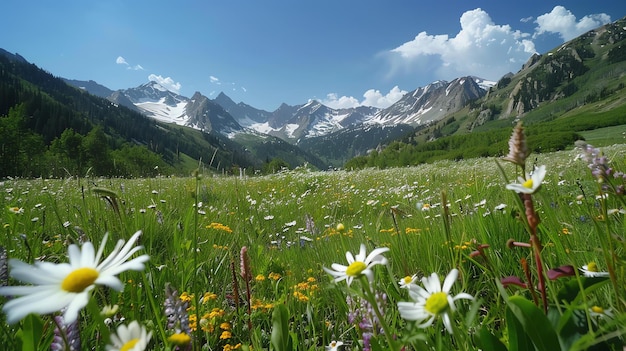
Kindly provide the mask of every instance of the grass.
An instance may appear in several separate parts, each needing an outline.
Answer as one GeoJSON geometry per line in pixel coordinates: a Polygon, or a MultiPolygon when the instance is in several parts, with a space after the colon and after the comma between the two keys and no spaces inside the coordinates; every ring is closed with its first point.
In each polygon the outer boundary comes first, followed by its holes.
{"type": "MultiPolygon", "coordinates": [[[[67,245],[92,241],[97,248],[106,232],[111,234],[104,253],[109,254],[118,238],[126,240],[137,230],[142,230],[141,245],[150,258],[144,272],[124,272],[119,275],[126,284],[121,292],[98,286],[92,295],[91,304],[82,311],[78,321],[83,349],[103,350],[117,326],[136,319],[154,334],[148,349],[177,349],[168,337],[185,325],[169,326],[163,303],[173,301],[186,308],[177,317],[191,316],[193,349],[226,350],[237,349],[318,350],[338,339],[344,350],[360,350],[367,325],[351,320],[355,315],[374,323],[372,349],[399,349],[400,342],[407,350],[488,348],[489,342],[514,348],[512,339],[542,342],[525,324],[536,308],[543,317],[542,306],[534,307],[531,289],[501,286],[501,277],[517,276],[526,281],[522,261],[528,261],[533,281],[537,277],[535,256],[527,248],[508,246],[506,241],[529,242],[529,235],[518,196],[504,186],[519,175],[513,165],[499,160],[504,175],[493,157],[456,162],[443,161],[421,166],[381,170],[318,172],[301,169],[263,177],[224,177],[207,175],[187,178],[119,179],[8,179],[0,182],[0,218],[5,232],[0,242],[10,258],[32,261],[66,262],[67,245]],[[439,317],[430,328],[418,328],[416,323],[403,319],[396,303],[412,300],[398,282],[406,276],[428,277],[434,272],[442,279],[455,267],[461,273],[450,293],[468,292],[476,299],[456,301],[458,311],[452,315],[454,334],[446,333],[439,317]],[[365,244],[368,252],[386,246],[387,265],[374,266],[375,280],[371,286],[358,279],[348,287],[344,282],[334,283],[324,269],[335,263],[346,265],[346,252],[358,253],[360,244],[365,244]],[[118,312],[101,317],[96,311],[106,305],[118,305],[118,312]],[[249,280],[241,276],[242,257],[248,262],[249,280]],[[372,317],[372,307],[381,308],[382,321],[372,317]],[[165,293],[168,285],[177,293],[165,293]],[[372,305],[374,293],[380,298],[372,305]],[[357,307],[347,304],[348,297],[357,307]]],[[[532,155],[533,163],[546,165],[548,172],[540,191],[532,197],[541,222],[537,230],[543,246],[541,263],[545,270],[565,266],[580,267],[593,261],[604,271],[613,263],[614,279],[594,283],[579,276],[546,281],[551,320],[567,325],[575,313],[586,329],[562,338],[568,327],[553,328],[560,335],[556,342],[569,347],[622,347],[625,320],[623,222],[622,195],[603,196],[584,161],[575,159],[577,151],[532,155]],[[597,317],[589,312],[592,305],[612,312],[612,318],[597,317]],[[566,286],[574,286],[575,297],[564,304],[561,293],[566,286]]],[[[49,315],[31,315],[16,325],[3,324],[0,343],[13,350],[25,349],[29,335],[36,339],[34,349],[49,350],[55,326],[49,315]]],[[[604,148],[615,169],[624,170],[624,144],[604,148]]],[[[600,140],[601,130],[588,135],[589,140],[600,140]]],[[[9,279],[9,285],[20,285],[19,280],[9,279]]]]}

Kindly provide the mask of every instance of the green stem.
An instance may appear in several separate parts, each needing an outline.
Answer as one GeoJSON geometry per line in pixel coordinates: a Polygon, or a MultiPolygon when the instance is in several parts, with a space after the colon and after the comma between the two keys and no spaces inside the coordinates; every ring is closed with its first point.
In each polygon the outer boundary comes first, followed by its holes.
{"type": "MultiPolygon", "coordinates": [[[[152,291],[152,287],[151,282],[149,282],[147,278],[145,273],[142,273],[142,277],[144,289],[146,289],[146,293],[152,310],[153,316],[161,316],[163,312],[157,308],[154,296],[152,291]]],[[[164,345],[167,345],[168,341],[167,340],[167,336],[163,324],[159,319],[156,324],[158,328],[161,335],[164,345]]]]}

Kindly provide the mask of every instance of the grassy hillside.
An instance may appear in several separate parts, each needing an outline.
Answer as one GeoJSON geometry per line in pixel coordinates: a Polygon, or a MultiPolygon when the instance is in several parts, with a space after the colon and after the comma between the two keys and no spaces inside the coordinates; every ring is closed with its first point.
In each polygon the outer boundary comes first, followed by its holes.
{"type": "MultiPolygon", "coordinates": [[[[590,137],[598,138],[601,134],[591,132],[600,128],[617,127],[626,124],[626,18],[581,36],[541,56],[535,56],[516,74],[502,79],[485,97],[472,102],[462,109],[391,144],[390,149],[353,159],[346,163],[347,168],[400,166],[434,161],[440,159],[458,159],[480,156],[499,156],[506,148],[509,129],[519,121],[523,122],[529,136],[529,141],[536,152],[546,152],[571,148],[575,140],[590,137]]],[[[608,137],[601,143],[624,140],[608,137]]]]}

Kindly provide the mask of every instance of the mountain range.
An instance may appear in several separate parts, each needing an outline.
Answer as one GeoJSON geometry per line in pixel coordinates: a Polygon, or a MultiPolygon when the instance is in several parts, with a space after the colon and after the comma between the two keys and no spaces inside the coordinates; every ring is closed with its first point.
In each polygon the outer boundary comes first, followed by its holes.
{"type": "Polygon", "coordinates": [[[311,100],[301,105],[291,106],[283,103],[277,110],[270,112],[255,108],[242,102],[236,103],[222,92],[213,100],[197,92],[191,97],[185,97],[168,90],[157,82],[151,81],[134,88],[113,91],[93,81],[81,81],[66,79],[67,83],[120,105],[126,106],[158,121],[191,127],[206,132],[214,131],[233,138],[237,133],[260,133],[275,136],[292,143],[296,144],[302,139],[319,137],[348,128],[357,128],[370,125],[390,127],[401,124],[416,126],[438,120],[447,114],[458,110],[472,100],[482,97],[496,83],[475,77],[461,77],[450,82],[438,81],[405,94],[398,102],[385,109],[365,106],[341,109],[333,109],[315,100],[311,100]]]}
{"type": "Polygon", "coordinates": [[[437,81],[408,93],[390,107],[383,109],[365,106],[341,109],[333,109],[315,100],[294,106],[283,104],[271,112],[255,108],[242,102],[236,103],[223,92],[212,100],[198,92],[191,97],[185,97],[171,91],[154,81],[132,88],[114,91],[93,81],[64,80],[69,84],[119,105],[127,107],[160,122],[190,127],[208,133],[218,133],[232,140],[249,140],[250,135],[260,136],[265,135],[273,136],[300,147],[316,155],[331,166],[339,166],[348,159],[366,152],[406,133],[413,127],[432,123],[461,108],[471,101],[484,96],[495,83],[476,77],[463,77],[450,81],[437,81]],[[317,144],[332,144],[333,135],[343,138],[349,136],[353,143],[342,152],[320,153],[326,147],[317,144]]]}
{"type": "MultiPolygon", "coordinates": [[[[183,127],[214,137],[217,155],[229,148],[238,157],[237,166],[257,165],[275,158],[284,159],[291,167],[306,162],[321,168],[332,166],[339,167],[352,158],[382,152],[387,144],[393,144],[397,152],[399,145],[413,145],[429,143],[431,149],[438,147],[434,141],[453,136],[486,131],[499,128],[508,128],[521,119],[530,124],[554,121],[585,110],[580,108],[616,96],[623,96],[626,54],[626,19],[621,19],[578,37],[543,55],[534,55],[515,73],[509,73],[495,83],[473,76],[460,77],[451,81],[437,81],[407,93],[397,102],[385,109],[363,106],[345,109],[333,109],[313,99],[296,106],[284,104],[274,111],[265,111],[241,102],[236,103],[222,92],[213,100],[197,92],[191,97],[181,96],[152,81],[136,87],[114,91],[93,81],[62,80],[79,90],[104,99],[113,107],[122,108],[147,117],[159,125],[161,129],[185,133],[183,127]]],[[[23,57],[0,49],[0,56],[7,57],[14,67],[19,64],[30,65],[23,57]]],[[[618,109],[626,103],[622,98],[610,103],[610,109],[618,109]]],[[[143,145],[152,145],[154,140],[133,139],[143,145]]],[[[27,68],[18,68],[13,75],[23,74],[27,68]]],[[[484,155],[501,152],[491,150],[478,153],[484,155]]],[[[33,84],[51,81],[43,78],[33,84]]],[[[27,74],[38,76],[43,74],[31,72],[27,74]]],[[[220,162],[228,163],[226,155],[220,162]]]]}

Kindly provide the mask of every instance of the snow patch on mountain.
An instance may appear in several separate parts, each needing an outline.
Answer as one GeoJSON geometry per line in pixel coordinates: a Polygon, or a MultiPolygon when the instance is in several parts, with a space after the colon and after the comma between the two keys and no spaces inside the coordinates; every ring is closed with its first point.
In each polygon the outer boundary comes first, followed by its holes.
{"type": "Polygon", "coordinates": [[[167,123],[174,123],[178,125],[184,125],[188,122],[189,118],[185,113],[185,109],[187,105],[188,101],[180,101],[175,106],[171,106],[165,103],[165,98],[162,98],[156,102],[149,99],[141,99],[145,101],[136,103],[134,104],[147,115],[159,121],[167,123]]]}

